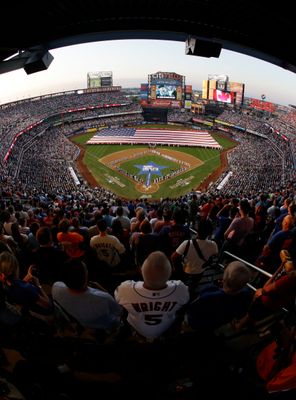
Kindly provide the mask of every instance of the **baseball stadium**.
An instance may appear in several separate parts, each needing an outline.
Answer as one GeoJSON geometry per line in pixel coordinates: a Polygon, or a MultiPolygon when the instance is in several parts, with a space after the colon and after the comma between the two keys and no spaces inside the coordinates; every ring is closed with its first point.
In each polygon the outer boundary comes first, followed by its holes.
{"type": "MultiPolygon", "coordinates": [[[[287,400],[296,398],[296,135],[296,105],[285,106],[267,101],[265,93],[259,98],[247,97],[249,83],[233,81],[230,75],[209,73],[195,90],[190,79],[172,66],[170,71],[150,71],[135,89],[113,84],[113,71],[87,72],[87,86],[15,100],[0,105],[0,398],[24,400],[71,400],[125,397],[131,399],[199,399],[225,396],[229,399],[287,400]]],[[[167,1],[104,2],[104,10],[95,2],[72,4],[62,1],[45,1],[41,8],[29,0],[14,13],[15,4],[9,4],[20,32],[0,46],[0,74],[23,68],[28,75],[47,69],[53,59],[48,50],[79,43],[126,38],[145,38],[184,41],[187,56],[218,57],[222,47],[257,57],[295,72],[296,56],[278,41],[289,43],[295,28],[294,19],[280,9],[272,11],[252,2],[195,2],[171,0],[169,14],[167,1]],[[141,10],[150,6],[154,16],[145,17],[141,10]],[[262,25],[262,11],[271,24],[262,25]],[[235,15],[226,21],[220,15],[235,15]],[[274,33],[275,18],[280,26],[274,33]]],[[[3,38],[8,38],[4,23],[0,28],[3,38]]]]}
{"type": "MultiPolygon", "coordinates": [[[[79,135],[72,140],[80,147],[82,154],[79,158],[78,164],[81,173],[86,172],[94,186],[98,185],[108,188],[121,197],[130,199],[141,198],[158,199],[168,197],[176,198],[187,193],[190,188],[194,190],[207,186],[215,176],[219,176],[225,168],[226,151],[235,146],[235,142],[217,131],[212,133],[198,126],[192,127],[192,121],[182,122],[182,117],[189,118],[188,113],[180,110],[184,104],[185,95],[190,99],[192,90],[190,86],[184,87],[185,78],[175,73],[159,72],[148,77],[149,85],[141,84],[141,101],[137,110],[131,111],[135,117],[142,118],[142,124],[128,127],[128,121],[123,127],[111,128],[91,128],[85,133],[79,135]],[[157,94],[156,89],[160,87],[163,91],[176,86],[175,94],[157,94]],[[149,110],[148,121],[160,118],[160,124],[152,124],[145,120],[149,110]],[[172,122],[168,121],[167,113],[171,116],[172,122]],[[170,95],[173,100],[167,100],[170,95]],[[162,115],[158,117],[160,111],[162,115]]],[[[119,116],[123,116],[119,108],[119,116]]],[[[124,116],[129,117],[126,110],[124,116]]],[[[190,104],[191,100],[185,100],[190,104]]]]}

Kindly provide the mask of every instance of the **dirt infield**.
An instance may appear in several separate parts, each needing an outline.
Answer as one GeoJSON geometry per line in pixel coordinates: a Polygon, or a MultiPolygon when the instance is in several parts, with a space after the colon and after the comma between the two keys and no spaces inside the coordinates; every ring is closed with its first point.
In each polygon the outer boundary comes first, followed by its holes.
{"type": "MultiPolygon", "coordinates": [[[[144,155],[157,155],[161,157],[166,158],[170,157],[171,160],[175,160],[180,163],[180,164],[187,169],[173,176],[172,178],[176,178],[175,177],[198,167],[203,164],[203,161],[191,155],[178,151],[169,149],[157,148],[150,149],[150,148],[142,149],[144,148],[134,148],[130,147],[132,148],[121,151],[118,151],[114,153],[102,157],[99,161],[103,164],[119,173],[116,169],[118,167],[124,162],[128,160],[136,159],[144,155]]],[[[131,178],[125,175],[123,176],[133,182],[137,190],[140,192],[148,194],[154,193],[158,191],[160,185],[168,181],[168,180],[161,181],[157,183],[152,182],[148,188],[142,183],[136,182],[131,178]]]]}
{"type": "Polygon", "coordinates": [[[78,169],[80,173],[83,177],[86,182],[92,187],[96,187],[99,186],[98,183],[90,172],[87,167],[84,163],[83,160],[85,152],[85,150],[82,146],[75,142],[73,142],[74,144],[80,148],[80,153],[77,159],[76,160],[76,164],[78,169]]]}

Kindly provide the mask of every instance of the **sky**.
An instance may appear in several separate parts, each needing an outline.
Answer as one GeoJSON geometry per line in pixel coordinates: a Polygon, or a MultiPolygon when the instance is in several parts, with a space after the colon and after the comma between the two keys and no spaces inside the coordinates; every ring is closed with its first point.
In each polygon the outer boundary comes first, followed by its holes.
{"type": "Polygon", "coordinates": [[[221,53],[219,58],[208,58],[185,55],[185,43],[180,42],[153,40],[113,40],[115,41],[95,42],[49,50],[54,59],[47,70],[28,75],[22,69],[0,75],[0,104],[35,96],[61,91],[87,88],[87,72],[108,71],[113,71],[113,84],[125,87],[139,87],[141,83],[147,82],[148,75],[157,71],[174,72],[185,76],[185,84],[193,86],[193,89],[201,90],[202,80],[207,79],[208,74],[227,74],[230,81],[245,83],[245,96],[259,98],[264,94],[267,101],[283,105],[296,104],[296,74],[261,60],[234,52],[222,49],[221,53]]]}

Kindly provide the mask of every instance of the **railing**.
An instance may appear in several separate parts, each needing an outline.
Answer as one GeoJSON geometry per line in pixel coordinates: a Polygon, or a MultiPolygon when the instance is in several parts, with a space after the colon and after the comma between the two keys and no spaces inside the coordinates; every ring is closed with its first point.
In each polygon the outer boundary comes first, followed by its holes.
{"type": "Polygon", "coordinates": [[[242,259],[231,253],[227,251],[224,251],[223,255],[224,254],[228,255],[237,260],[242,262],[246,265],[260,273],[268,277],[269,279],[273,275],[264,270],[242,259]]]}
{"type": "MultiPolygon", "coordinates": [[[[231,253],[227,251],[224,251],[223,254],[227,255],[239,261],[240,261],[252,269],[256,271],[269,278],[273,277],[271,276],[273,275],[264,270],[250,263],[231,253]]],[[[255,291],[258,289],[249,283],[247,283],[247,286],[253,290],[255,291]]],[[[289,312],[286,308],[282,307],[282,309],[283,311],[288,313],[289,312]]],[[[218,265],[224,268],[223,264],[220,264],[218,265]]]]}
{"type": "MultiPolygon", "coordinates": [[[[264,275],[269,278],[273,275],[264,270],[248,262],[233,254],[227,251],[224,251],[223,254],[227,255],[237,260],[242,262],[246,265],[250,267],[251,269],[255,270],[260,273],[264,275]]],[[[194,230],[195,229],[190,228],[189,227],[190,232],[195,235],[198,233],[194,230]]],[[[222,268],[224,268],[224,264],[220,264],[218,265],[222,268]]]]}
{"type": "MultiPolygon", "coordinates": [[[[260,338],[273,337],[274,333],[278,327],[279,321],[283,321],[287,316],[291,315],[289,310],[283,307],[278,310],[273,312],[269,315],[262,319],[259,319],[253,326],[250,331],[248,325],[238,330],[228,329],[219,333],[227,340],[236,340],[240,337],[246,334],[254,333],[260,338]]],[[[218,264],[222,271],[227,267],[222,263],[224,256],[232,258],[243,263],[252,270],[268,278],[272,278],[272,275],[266,271],[235,255],[227,251],[223,251],[219,256],[220,261],[218,264]]],[[[247,283],[246,287],[249,287],[252,291],[256,292],[258,288],[257,288],[250,283],[247,283]]],[[[192,235],[196,236],[197,232],[193,229],[189,228],[192,234],[192,235]]]]}
{"type": "MultiPolygon", "coordinates": [[[[226,255],[230,257],[243,263],[252,269],[269,278],[273,277],[271,276],[273,275],[264,270],[233,254],[227,251],[224,251],[222,255],[222,259],[224,255],[226,255]]],[[[254,291],[255,291],[258,289],[249,283],[247,283],[247,286],[254,291]]],[[[195,236],[197,233],[197,232],[191,228],[189,228],[192,234],[193,233],[195,236]]],[[[226,267],[221,263],[217,264],[223,269],[226,267]]],[[[281,308],[284,312],[288,312],[289,311],[285,308],[281,308]]]]}

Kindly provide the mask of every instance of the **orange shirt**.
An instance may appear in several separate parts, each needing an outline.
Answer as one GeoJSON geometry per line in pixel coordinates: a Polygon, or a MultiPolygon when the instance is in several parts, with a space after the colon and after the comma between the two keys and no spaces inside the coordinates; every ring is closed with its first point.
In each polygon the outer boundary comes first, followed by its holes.
{"type": "Polygon", "coordinates": [[[79,234],[75,232],[69,232],[65,233],[60,231],[57,235],[57,240],[62,243],[62,244],[67,255],[71,258],[78,258],[84,255],[84,250],[83,250],[78,246],[84,241],[83,237],[79,234]]]}

